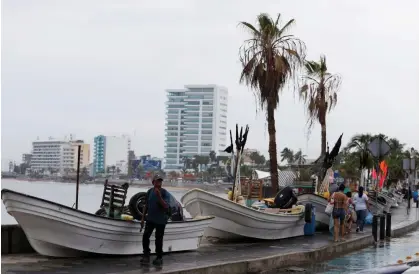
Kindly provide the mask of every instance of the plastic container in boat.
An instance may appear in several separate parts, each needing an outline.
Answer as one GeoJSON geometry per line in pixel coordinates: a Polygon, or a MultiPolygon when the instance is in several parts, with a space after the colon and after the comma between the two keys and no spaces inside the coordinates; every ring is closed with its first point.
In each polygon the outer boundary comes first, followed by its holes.
{"type": "Polygon", "coordinates": [[[121,214],[121,220],[132,221],[133,220],[133,216],[124,214],[121,214]]]}

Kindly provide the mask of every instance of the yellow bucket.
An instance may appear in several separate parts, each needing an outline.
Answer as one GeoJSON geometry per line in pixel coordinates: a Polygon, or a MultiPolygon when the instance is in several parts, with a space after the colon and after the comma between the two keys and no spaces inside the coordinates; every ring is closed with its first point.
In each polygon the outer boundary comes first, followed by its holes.
{"type": "Polygon", "coordinates": [[[133,216],[124,214],[121,215],[121,220],[130,221],[134,220],[133,219],[133,216]]]}

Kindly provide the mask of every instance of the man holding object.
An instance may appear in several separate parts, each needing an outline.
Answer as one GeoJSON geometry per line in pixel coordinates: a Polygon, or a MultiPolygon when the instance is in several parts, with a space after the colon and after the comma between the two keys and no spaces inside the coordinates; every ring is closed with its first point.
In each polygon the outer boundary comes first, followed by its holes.
{"type": "Polygon", "coordinates": [[[162,258],[163,254],[163,238],[166,224],[169,218],[168,211],[169,211],[168,202],[169,195],[166,190],[162,188],[162,177],[156,174],[153,178],[153,187],[147,191],[146,202],[143,212],[141,223],[141,228],[144,228],[144,219],[146,218],[145,228],[142,241],[143,247],[143,257],[140,263],[148,264],[150,261],[150,238],[155,228],[155,242],[157,259],[153,260],[153,264],[157,266],[161,266],[163,262],[162,258]]]}

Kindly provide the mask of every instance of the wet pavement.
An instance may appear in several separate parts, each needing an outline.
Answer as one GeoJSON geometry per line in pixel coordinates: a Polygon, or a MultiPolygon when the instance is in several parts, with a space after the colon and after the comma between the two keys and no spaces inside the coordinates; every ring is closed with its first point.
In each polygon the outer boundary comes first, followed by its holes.
{"type": "MultiPolygon", "coordinates": [[[[129,271],[137,271],[134,273],[154,273],[162,271],[170,271],[200,267],[230,262],[254,259],[276,255],[283,253],[312,251],[316,249],[321,248],[333,243],[332,238],[329,233],[319,233],[314,236],[300,237],[275,241],[263,241],[242,243],[224,244],[214,244],[202,247],[198,251],[172,253],[164,256],[164,265],[162,269],[157,269],[153,266],[145,267],[140,264],[140,260],[141,256],[119,257],[73,258],[75,259],[57,259],[47,258],[34,254],[24,256],[20,255],[15,255],[2,256],[2,273],[89,273],[93,274],[100,273],[123,273],[129,271]]],[[[351,237],[360,237],[355,234],[351,237]]]]}
{"type": "MultiPolygon", "coordinates": [[[[218,243],[207,244],[196,251],[172,253],[164,256],[164,266],[158,269],[152,266],[146,267],[140,264],[140,256],[118,257],[103,257],[81,258],[64,259],[48,258],[36,254],[22,255],[8,255],[2,256],[2,273],[88,273],[92,274],[101,273],[161,273],[197,267],[202,267],[239,261],[244,261],[287,253],[312,251],[333,244],[332,237],[327,233],[318,233],[314,236],[306,236],[275,241],[242,241],[239,243],[232,243],[228,244],[218,243]]],[[[413,220],[417,218],[417,211],[412,212],[408,219],[405,213],[405,209],[398,209],[393,215],[393,227],[404,225],[406,219],[413,220]]],[[[362,237],[371,233],[370,227],[366,227],[366,234],[353,234],[346,238],[351,239],[362,237]]]]}
{"type": "MultiPolygon", "coordinates": [[[[406,235],[406,236],[399,238],[392,238],[392,239],[364,249],[359,251],[353,252],[341,257],[314,265],[299,267],[305,271],[302,273],[321,274],[333,274],[337,273],[342,274],[347,274],[365,270],[371,270],[367,273],[374,273],[378,272],[374,268],[395,264],[400,260],[407,262],[417,260],[419,260],[419,230],[417,230],[406,235]]],[[[288,273],[283,271],[273,271],[270,273],[283,274],[288,273]]]]}

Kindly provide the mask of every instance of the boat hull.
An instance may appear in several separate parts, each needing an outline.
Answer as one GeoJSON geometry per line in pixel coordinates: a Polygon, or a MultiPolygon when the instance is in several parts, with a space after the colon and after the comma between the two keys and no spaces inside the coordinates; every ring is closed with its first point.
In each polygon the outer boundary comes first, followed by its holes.
{"type": "MultiPolygon", "coordinates": [[[[396,201],[396,199],[390,197],[384,193],[380,193],[379,196],[380,197],[384,198],[385,199],[387,203],[386,202],[387,206],[385,208],[387,209],[388,207],[389,210],[393,207],[397,207],[398,205],[396,201]]],[[[391,211],[386,211],[386,212],[390,212],[391,211]]]]}
{"type": "MultiPolygon", "coordinates": [[[[8,213],[13,216],[22,228],[35,251],[42,255],[56,257],[73,257],[86,255],[91,253],[113,255],[127,255],[142,254],[142,234],[140,230],[141,226],[139,222],[118,220],[108,218],[73,209],[69,207],[9,190],[2,190],[2,199],[8,213]]],[[[200,219],[182,222],[169,222],[166,227],[163,248],[165,252],[176,251],[193,250],[198,248],[205,229],[211,222],[213,218],[209,217],[200,219]]],[[[154,232],[151,239],[151,248],[154,249],[154,232]]]]}
{"type": "Polygon", "coordinates": [[[316,220],[318,228],[327,228],[328,230],[329,225],[330,215],[326,214],[325,211],[326,208],[328,203],[327,199],[318,195],[312,194],[303,194],[296,197],[298,198],[298,202],[304,205],[308,204],[306,203],[311,203],[315,208],[316,220]]]}
{"type": "Polygon", "coordinates": [[[204,236],[228,239],[242,238],[244,237],[262,239],[280,239],[304,235],[304,213],[296,214],[274,214],[256,210],[217,196],[199,189],[194,189],[189,191],[183,196],[181,200],[186,210],[190,213],[192,217],[203,216],[215,216],[214,220],[205,231],[204,236]]]}

